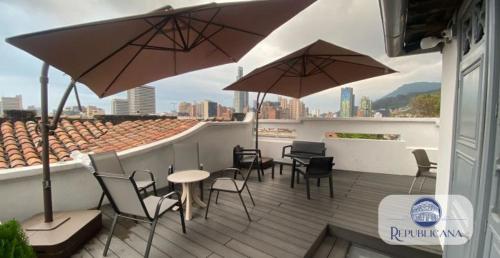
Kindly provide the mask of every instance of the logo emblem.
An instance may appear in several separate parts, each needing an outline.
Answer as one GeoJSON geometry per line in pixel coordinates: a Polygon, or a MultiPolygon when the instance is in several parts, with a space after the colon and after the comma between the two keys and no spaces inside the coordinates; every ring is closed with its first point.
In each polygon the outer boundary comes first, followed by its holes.
{"type": "Polygon", "coordinates": [[[412,206],[410,212],[413,222],[419,226],[424,227],[431,227],[438,223],[442,215],[441,208],[438,202],[433,198],[427,197],[418,199],[412,206]]]}

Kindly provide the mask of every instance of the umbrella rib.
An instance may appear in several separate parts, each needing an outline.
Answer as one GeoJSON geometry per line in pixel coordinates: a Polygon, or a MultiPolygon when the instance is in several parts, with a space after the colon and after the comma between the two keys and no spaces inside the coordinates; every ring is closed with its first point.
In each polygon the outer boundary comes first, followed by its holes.
{"type": "Polygon", "coordinates": [[[358,63],[347,61],[335,59],[336,62],[348,63],[349,64],[355,65],[368,67],[373,68],[384,70],[385,70],[388,68],[382,67],[377,66],[369,65],[358,63]]]}
{"type": "MultiPolygon", "coordinates": [[[[321,63],[318,65],[313,69],[309,72],[309,75],[311,75],[318,71],[321,72],[318,68],[319,67],[325,67],[330,65],[334,63],[335,63],[335,59],[325,58],[321,58],[321,63]],[[330,63],[327,63],[328,62],[330,63]]],[[[312,64],[312,61],[311,62],[312,64]]]]}
{"type": "MultiPolygon", "coordinates": [[[[198,35],[202,37],[212,45],[218,50],[228,57],[231,61],[236,62],[238,61],[236,60],[220,47],[210,40],[210,39],[203,35],[195,29],[193,27],[192,30],[200,34],[198,35]]],[[[185,22],[183,21],[181,20],[181,22],[185,22]]]]}
{"type": "Polygon", "coordinates": [[[341,84],[334,78],[334,77],[327,73],[320,67],[315,63],[312,60],[311,62],[312,64],[318,68],[316,69],[319,69],[322,73],[323,74],[326,76],[335,83],[337,84],[337,86],[341,84]]]}
{"type": "MultiPolygon", "coordinates": [[[[173,42],[180,47],[181,47],[183,46],[178,43],[172,38],[162,30],[160,30],[160,34],[161,34],[169,40],[173,42]]],[[[156,27],[158,26],[151,23],[147,20],[145,21],[152,26],[154,26],[154,28],[159,29],[156,27]]]]}
{"type": "MultiPolygon", "coordinates": [[[[154,26],[153,26],[142,33],[135,37],[131,40],[125,43],[125,44],[118,48],[107,56],[102,59],[98,62],[89,68],[75,79],[75,81],[79,80],[81,78],[103,63],[126,47],[131,43],[143,36],[145,35],[155,28],[154,26]]],[[[165,20],[161,20],[163,21],[158,22],[158,24],[160,24],[165,20]]]]}
{"type": "MultiPolygon", "coordinates": [[[[211,22],[211,24],[216,26],[223,27],[233,30],[245,33],[250,34],[261,37],[266,37],[266,36],[259,33],[254,32],[238,28],[231,26],[221,24],[217,23],[211,22]]],[[[194,18],[190,18],[196,21],[203,22],[208,22],[202,19],[194,18]]]]}
{"type": "MultiPolygon", "coordinates": [[[[182,41],[184,45],[183,48],[186,49],[188,48],[188,46],[185,40],[179,25],[177,19],[176,15],[175,17],[174,15],[174,23],[177,30],[178,31],[181,38],[181,42],[182,41]]],[[[174,32],[175,34],[175,31],[174,32]]]]}
{"type": "Polygon", "coordinates": [[[281,74],[279,78],[267,89],[265,93],[268,93],[271,89],[275,87],[278,82],[284,77],[285,77],[286,73],[288,73],[292,66],[293,67],[299,60],[298,58],[293,65],[289,67],[288,71],[285,71],[287,72],[281,74]]]}
{"type": "MultiPolygon", "coordinates": [[[[205,24],[203,28],[200,32],[196,30],[192,27],[193,30],[198,33],[198,35],[193,42],[193,45],[197,43],[201,38],[203,35],[203,34],[210,24],[212,24],[212,23],[215,18],[219,13],[221,9],[222,8],[218,8],[214,14],[210,19],[209,21],[205,21],[204,20],[205,24]]],[[[196,19],[192,17],[191,17],[190,19],[196,19]]]]}
{"type": "Polygon", "coordinates": [[[151,40],[160,32],[161,28],[163,26],[170,20],[170,17],[167,17],[163,19],[162,25],[160,28],[156,28],[156,30],[155,32],[147,41],[134,55],[121,70],[114,78],[111,82],[106,88],[101,95],[102,98],[107,92],[110,88],[117,80],[129,66],[142,51],[151,40]]]}
{"type": "Polygon", "coordinates": [[[200,45],[204,42],[206,41],[220,32],[225,28],[222,27],[220,28],[216,31],[213,33],[209,35],[204,37],[204,39],[203,39],[197,43],[192,45],[191,48],[194,48],[200,45]]]}

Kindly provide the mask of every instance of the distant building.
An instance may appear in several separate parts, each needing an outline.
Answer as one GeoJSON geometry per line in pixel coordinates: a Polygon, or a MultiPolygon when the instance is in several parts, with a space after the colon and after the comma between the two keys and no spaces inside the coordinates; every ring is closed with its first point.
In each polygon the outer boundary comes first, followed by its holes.
{"type": "Polygon", "coordinates": [[[233,112],[233,109],[219,104],[218,106],[217,104],[217,118],[219,118],[225,120],[231,120],[233,112]]]}
{"type": "Polygon", "coordinates": [[[217,103],[215,102],[209,101],[207,100],[202,102],[203,108],[203,116],[202,116],[204,119],[213,118],[217,116],[217,103]]]}
{"type": "MultiPolygon", "coordinates": [[[[235,91],[234,94],[234,104],[233,102],[234,108],[236,113],[243,113],[247,111],[248,111],[249,105],[249,93],[247,92],[239,91],[235,91]]],[[[236,79],[238,80],[243,77],[243,67],[238,67],[238,74],[236,79]]]]}
{"type": "Polygon", "coordinates": [[[89,118],[91,118],[95,116],[96,115],[104,115],[105,113],[104,109],[94,106],[89,105],[86,109],[86,116],[89,118]]]}
{"type": "Polygon", "coordinates": [[[40,116],[41,114],[41,108],[39,107],[37,107],[33,105],[29,105],[27,108],[27,110],[32,111],[34,111],[36,115],[36,116],[40,116]]]}
{"type": "Polygon", "coordinates": [[[357,111],[357,116],[360,117],[372,117],[373,113],[372,108],[372,102],[368,97],[364,96],[363,96],[360,101],[360,104],[357,111]]]}
{"type": "Polygon", "coordinates": [[[130,115],[141,115],[156,114],[155,88],[151,86],[142,86],[128,90],[128,94],[129,112],[130,115]]]}
{"type": "Polygon", "coordinates": [[[280,119],[281,117],[281,113],[280,102],[277,102],[265,101],[262,106],[260,115],[259,117],[263,119],[280,119]]]}
{"type": "Polygon", "coordinates": [[[191,116],[192,110],[192,106],[194,106],[190,103],[186,102],[183,101],[178,104],[178,111],[177,115],[181,117],[182,116],[191,116]]]}
{"type": "Polygon", "coordinates": [[[112,114],[115,115],[129,115],[129,101],[126,99],[113,99],[112,102],[112,114]]]}
{"type": "Polygon", "coordinates": [[[353,88],[347,87],[341,89],[340,112],[339,110],[340,116],[344,118],[348,117],[352,117],[355,113],[355,109],[354,105],[355,101],[355,96],[353,93],[353,88]]]}
{"type": "Polygon", "coordinates": [[[22,95],[17,95],[14,97],[1,97],[0,104],[0,114],[2,114],[7,110],[23,110],[22,97],[22,95]]]}
{"type": "Polygon", "coordinates": [[[305,117],[306,115],[306,108],[304,103],[298,99],[294,98],[289,100],[290,115],[290,119],[297,120],[299,120],[305,117]]]}
{"type": "MultiPolygon", "coordinates": [[[[86,107],[82,107],[82,109],[80,112],[79,106],[68,106],[63,109],[62,115],[67,116],[80,116],[82,112],[85,113],[87,108],[86,107]]],[[[55,110],[54,113],[56,112],[55,110]]]]}

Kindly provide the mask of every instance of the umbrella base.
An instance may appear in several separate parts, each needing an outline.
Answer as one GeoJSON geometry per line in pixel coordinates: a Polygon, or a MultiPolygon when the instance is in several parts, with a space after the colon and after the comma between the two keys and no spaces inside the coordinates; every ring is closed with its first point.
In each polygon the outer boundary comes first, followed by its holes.
{"type": "Polygon", "coordinates": [[[50,223],[45,223],[43,213],[35,215],[22,223],[24,229],[31,245],[39,258],[50,257],[69,257],[78,250],[88,241],[96,235],[100,231],[102,224],[101,212],[98,210],[82,210],[80,211],[58,212],[54,213],[54,221],[50,223]]]}

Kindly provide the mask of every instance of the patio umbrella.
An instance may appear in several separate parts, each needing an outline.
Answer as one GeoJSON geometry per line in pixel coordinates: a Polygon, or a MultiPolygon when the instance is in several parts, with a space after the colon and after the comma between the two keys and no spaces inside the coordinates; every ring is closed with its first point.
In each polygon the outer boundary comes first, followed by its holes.
{"type": "Polygon", "coordinates": [[[295,98],[300,98],[331,88],[345,84],[365,79],[396,72],[368,56],[343,48],[322,40],[318,41],[262,67],[256,69],[223,90],[258,92],[257,101],[256,136],[255,146],[258,148],[258,115],[262,106],[265,97],[267,93],[272,93],[295,98]],[[260,100],[261,93],[264,94],[260,100]]]}
{"type": "Polygon", "coordinates": [[[18,36],[7,39],[7,42],[28,52],[71,76],[74,80],[85,84],[101,98],[160,79],[200,69],[238,61],[252,48],[274,30],[314,2],[316,0],[261,0],[259,1],[233,2],[219,4],[215,3],[177,9],[168,6],[145,14],[61,28],[18,36]]]}
{"type": "Polygon", "coordinates": [[[58,120],[68,97],[77,82],[85,84],[100,97],[104,97],[152,82],[164,78],[200,69],[237,61],[274,30],[316,1],[314,0],[261,0],[259,1],[235,2],[219,4],[215,3],[177,9],[168,6],[145,14],[38,32],[9,38],[7,42],[26,51],[44,61],[41,77],[42,101],[42,118],[41,127],[43,143],[44,206],[45,222],[52,222],[50,171],[48,160],[48,132],[56,128],[58,120]],[[51,124],[48,120],[47,89],[49,64],[71,76],[71,80],[51,124]]]}

